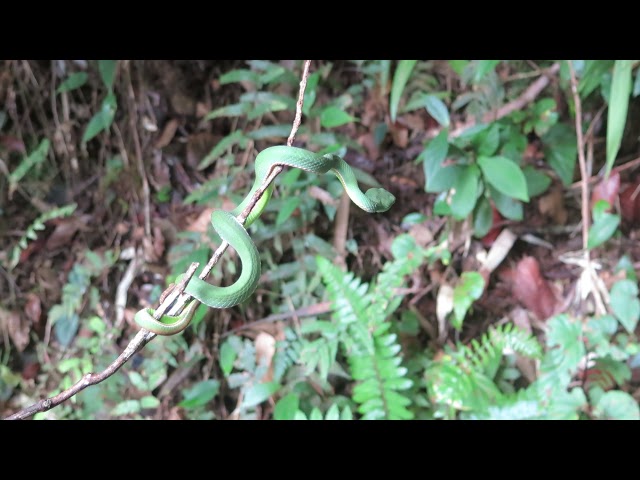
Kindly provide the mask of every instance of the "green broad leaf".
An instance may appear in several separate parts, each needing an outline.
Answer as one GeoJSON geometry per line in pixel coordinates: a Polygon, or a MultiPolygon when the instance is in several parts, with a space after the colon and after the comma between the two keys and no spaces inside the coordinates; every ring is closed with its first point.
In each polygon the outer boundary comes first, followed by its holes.
{"type": "Polygon", "coordinates": [[[555,316],[547,321],[547,344],[548,350],[546,355],[551,361],[549,364],[555,372],[565,370],[572,374],[578,366],[582,358],[585,354],[585,346],[582,340],[582,326],[581,322],[574,319],[565,314],[561,314],[555,316]]]}
{"type": "Polygon", "coordinates": [[[479,60],[476,69],[474,77],[474,83],[478,83],[485,77],[487,73],[494,70],[496,66],[500,63],[500,60],[479,60]]]}
{"type": "Polygon", "coordinates": [[[127,400],[118,404],[111,410],[110,414],[113,416],[121,416],[135,414],[140,412],[141,408],[140,401],[136,400],[127,400]]]}
{"type": "Polygon", "coordinates": [[[31,152],[28,157],[21,161],[17,168],[9,174],[9,180],[12,185],[17,185],[24,176],[35,166],[42,164],[47,157],[50,147],[50,141],[47,139],[43,139],[35,150],[31,152]]]}
{"type": "Polygon", "coordinates": [[[129,371],[128,373],[129,379],[134,387],[139,390],[144,391],[149,390],[148,385],[146,381],[140,373],[136,371],[129,371]]]}
{"type": "Polygon", "coordinates": [[[473,302],[481,297],[484,290],[485,283],[483,277],[477,272],[464,272],[461,276],[459,282],[454,289],[453,295],[454,313],[454,317],[451,324],[459,331],[461,330],[464,318],[473,302]]]}
{"type": "Polygon", "coordinates": [[[297,196],[291,197],[292,196],[285,198],[278,212],[276,219],[276,227],[281,225],[291,216],[293,212],[297,209],[301,202],[301,197],[297,196]]]}
{"type": "Polygon", "coordinates": [[[640,409],[635,399],[627,393],[619,390],[613,390],[604,393],[600,398],[596,406],[594,414],[599,418],[603,419],[620,420],[640,420],[640,409]]]}
{"type": "Polygon", "coordinates": [[[407,227],[425,222],[428,218],[427,216],[419,212],[413,212],[408,214],[402,219],[401,224],[403,227],[407,227]]]}
{"type": "Polygon", "coordinates": [[[83,86],[87,82],[88,78],[88,74],[85,72],[77,72],[69,75],[59,86],[56,90],[56,93],[59,94],[64,92],[68,92],[79,88],[83,86]]]}
{"type": "Polygon", "coordinates": [[[61,360],[57,366],[57,369],[60,373],[65,374],[69,372],[74,369],[79,368],[80,364],[80,358],[69,358],[61,360]]]}
{"type": "Polygon", "coordinates": [[[70,345],[78,330],[80,321],[79,317],[77,313],[66,308],[65,308],[61,304],[52,306],[49,312],[49,318],[52,323],[54,323],[54,328],[56,340],[64,347],[66,347],[70,345]]]}
{"type": "Polygon", "coordinates": [[[558,123],[549,129],[549,130],[541,139],[544,146],[543,150],[546,160],[558,175],[565,186],[569,186],[572,183],[577,157],[576,131],[564,123],[558,123]]]}
{"type": "Polygon", "coordinates": [[[252,106],[249,102],[242,102],[221,107],[208,113],[204,118],[205,120],[209,120],[221,117],[236,117],[241,116],[247,113],[251,110],[252,106]]]}
{"type": "Polygon", "coordinates": [[[208,167],[229,149],[243,141],[245,138],[242,130],[237,130],[222,138],[217,144],[201,161],[198,166],[198,170],[202,170],[208,167]]]}
{"type": "MultiPolygon", "coordinates": [[[[603,77],[608,74],[608,72],[612,67],[614,63],[612,60],[586,60],[584,63],[584,68],[580,78],[578,88],[581,98],[585,98],[599,86],[602,82],[603,77]]],[[[578,62],[574,61],[574,66],[578,62]]]]}
{"type": "Polygon", "coordinates": [[[322,128],[332,128],[340,126],[352,122],[357,119],[346,112],[340,108],[335,106],[329,106],[322,111],[320,116],[321,124],[322,128]]]}
{"type": "Polygon", "coordinates": [[[616,282],[613,286],[610,293],[610,304],[613,312],[625,329],[631,334],[634,332],[640,317],[640,301],[638,298],[638,288],[637,283],[631,280],[626,279],[616,282]]]}
{"type": "Polygon", "coordinates": [[[470,63],[469,60],[449,60],[449,66],[460,76],[461,76],[466,66],[470,63]]]}
{"type": "Polygon", "coordinates": [[[321,77],[320,72],[316,71],[308,77],[307,86],[305,90],[303,106],[303,115],[308,116],[311,111],[311,109],[315,102],[317,95],[317,86],[321,77]]]}
{"type": "Polygon", "coordinates": [[[428,113],[444,128],[448,128],[450,124],[450,119],[448,110],[446,106],[443,101],[439,98],[433,95],[426,95],[424,98],[425,107],[428,113]]]}
{"type": "Polygon", "coordinates": [[[429,193],[438,193],[446,191],[452,188],[456,180],[462,173],[463,165],[448,165],[448,166],[438,169],[431,177],[427,179],[425,191],[429,193]]]}
{"type": "Polygon", "coordinates": [[[390,111],[391,121],[395,122],[397,117],[398,107],[401,97],[410,76],[418,60],[400,60],[394,74],[390,97],[390,111]]]}
{"type": "Polygon", "coordinates": [[[251,70],[243,69],[235,69],[237,70],[232,70],[220,76],[219,81],[221,85],[232,83],[245,82],[249,82],[255,85],[259,84],[259,74],[251,70]]]}
{"type": "Polygon", "coordinates": [[[527,189],[526,179],[519,165],[507,158],[499,156],[493,157],[481,157],[478,158],[478,163],[485,179],[497,190],[507,196],[527,202],[529,201],[527,189]]]}
{"type": "Polygon", "coordinates": [[[298,410],[295,415],[294,420],[308,420],[304,412],[298,410]]]}
{"type": "Polygon", "coordinates": [[[459,220],[466,218],[471,212],[475,206],[478,194],[478,187],[480,175],[480,171],[476,165],[466,165],[461,167],[461,173],[455,179],[453,187],[456,190],[452,197],[450,205],[451,211],[454,217],[459,220]]]}
{"type": "Polygon", "coordinates": [[[269,383],[264,383],[253,385],[246,390],[242,405],[243,408],[249,408],[260,404],[265,401],[279,390],[280,386],[277,382],[267,382],[269,383]]]}
{"type": "Polygon", "coordinates": [[[142,409],[151,409],[159,407],[160,403],[160,401],[155,397],[150,395],[144,397],[140,399],[140,405],[142,409]]]}
{"type": "Polygon", "coordinates": [[[488,185],[488,189],[491,199],[493,200],[497,210],[507,219],[519,221],[523,219],[523,207],[521,202],[511,197],[502,194],[490,185],[488,185]]]}
{"type": "Polygon", "coordinates": [[[638,278],[635,272],[634,264],[629,255],[626,254],[621,256],[615,268],[615,273],[617,273],[624,270],[626,278],[637,282],[638,278]]]}
{"type": "Polygon", "coordinates": [[[606,163],[605,178],[608,178],[620,147],[625,126],[632,85],[632,66],[633,62],[630,60],[616,60],[614,65],[608,109],[607,124],[607,136],[606,145],[607,156],[606,163]]]}
{"type": "Polygon", "coordinates": [[[229,375],[233,369],[234,363],[237,357],[237,351],[233,346],[233,342],[229,339],[221,345],[220,350],[219,357],[220,367],[225,377],[229,375]]]}
{"type": "Polygon", "coordinates": [[[395,259],[401,259],[406,258],[411,255],[415,255],[419,253],[419,247],[416,245],[415,240],[411,235],[407,234],[401,234],[394,238],[391,246],[391,250],[392,254],[395,259]]]}
{"type": "Polygon", "coordinates": [[[83,135],[82,143],[86,143],[101,132],[108,129],[111,125],[115,116],[117,106],[116,102],[116,98],[113,92],[109,92],[103,101],[100,109],[90,120],[83,135]]]}
{"type": "Polygon", "coordinates": [[[286,138],[289,136],[291,129],[291,124],[280,124],[278,125],[272,125],[266,126],[250,132],[246,134],[247,137],[254,140],[274,139],[281,138],[286,138]]]}
{"type": "Polygon", "coordinates": [[[98,67],[101,78],[104,84],[109,91],[113,90],[113,85],[115,77],[117,62],[116,60],[98,60],[98,67]]]}
{"type": "Polygon", "coordinates": [[[477,204],[474,215],[474,236],[477,238],[482,238],[487,235],[493,224],[493,212],[490,203],[486,197],[482,196],[477,204]]]}
{"type": "Polygon", "coordinates": [[[183,392],[184,399],[179,404],[179,406],[189,409],[203,406],[210,402],[219,392],[220,384],[218,380],[211,379],[198,382],[183,392]]]}
{"type": "Polygon", "coordinates": [[[274,420],[294,420],[299,407],[299,399],[297,395],[292,393],[287,395],[279,400],[276,404],[274,410],[274,420]]]}
{"type": "Polygon", "coordinates": [[[532,198],[542,194],[548,189],[551,184],[551,178],[531,165],[527,165],[522,170],[526,180],[528,194],[532,198]]]}
{"type": "Polygon", "coordinates": [[[443,129],[436,137],[431,140],[423,151],[416,160],[417,162],[422,161],[424,170],[427,177],[433,176],[438,170],[442,169],[442,162],[446,159],[449,147],[447,136],[448,136],[448,129],[443,129]]]}
{"type": "Polygon", "coordinates": [[[494,155],[497,150],[499,146],[500,140],[500,126],[498,123],[494,123],[489,129],[485,131],[483,135],[480,136],[481,140],[477,143],[477,152],[478,156],[490,156],[494,155]]]}
{"type": "Polygon", "coordinates": [[[601,213],[596,220],[594,214],[594,222],[589,229],[587,247],[588,249],[592,249],[598,247],[611,238],[616,231],[620,223],[620,216],[615,214],[605,213],[601,213]]]}

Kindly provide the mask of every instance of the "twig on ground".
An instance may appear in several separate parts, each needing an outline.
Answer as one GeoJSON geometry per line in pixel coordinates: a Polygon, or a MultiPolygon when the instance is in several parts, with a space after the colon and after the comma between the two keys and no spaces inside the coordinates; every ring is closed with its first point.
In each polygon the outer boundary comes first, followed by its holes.
{"type": "MultiPolygon", "coordinates": [[[[81,380],[71,387],[54,396],[40,401],[13,414],[6,418],[8,420],[25,419],[37,413],[47,411],[72,397],[89,386],[102,382],[117,371],[138,351],[157,335],[142,328],[130,342],[120,356],[102,372],[98,374],[90,373],[83,376],[81,380]]],[[[181,311],[190,297],[188,294],[182,294],[186,285],[193,275],[198,265],[193,263],[179,283],[155,311],[154,318],[159,319],[170,307],[175,302],[169,313],[174,315],[181,311]]],[[[305,60],[300,87],[300,91],[291,133],[287,141],[287,145],[291,146],[301,122],[302,109],[306,85],[309,72],[310,60],[305,60]]],[[[249,214],[276,176],[282,171],[282,167],[278,166],[273,170],[253,196],[247,207],[237,218],[243,224],[249,214]]],[[[199,278],[205,278],[217,262],[228,246],[228,242],[223,242],[214,254],[201,274],[199,278]]],[[[141,160],[141,152],[135,153],[141,160]]]]}

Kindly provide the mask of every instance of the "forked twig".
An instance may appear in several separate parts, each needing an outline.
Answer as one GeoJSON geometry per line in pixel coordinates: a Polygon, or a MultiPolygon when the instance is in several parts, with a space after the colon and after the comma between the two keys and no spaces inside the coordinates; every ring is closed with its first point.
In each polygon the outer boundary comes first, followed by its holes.
{"type": "MultiPolygon", "coordinates": [[[[103,371],[97,374],[93,373],[86,374],[75,384],[57,395],[44,399],[9,416],[6,420],[26,419],[37,413],[47,411],[64,402],[89,386],[100,383],[115,373],[137,352],[157,335],[145,329],[141,329],[130,342],[118,358],[103,371]]],[[[175,314],[181,311],[190,297],[182,293],[197,268],[198,264],[194,263],[189,268],[182,279],[156,310],[154,316],[157,320],[171,307],[169,314],[175,314]]],[[[299,96],[296,107],[296,113],[293,123],[291,132],[286,145],[291,146],[301,122],[302,109],[307,80],[309,74],[310,60],[305,60],[301,79],[299,96]]],[[[255,193],[246,208],[237,218],[243,224],[250,213],[271,183],[282,170],[282,166],[277,166],[265,180],[261,186],[255,193]]],[[[228,242],[223,242],[214,253],[199,278],[205,279],[228,246],[228,242]]]]}

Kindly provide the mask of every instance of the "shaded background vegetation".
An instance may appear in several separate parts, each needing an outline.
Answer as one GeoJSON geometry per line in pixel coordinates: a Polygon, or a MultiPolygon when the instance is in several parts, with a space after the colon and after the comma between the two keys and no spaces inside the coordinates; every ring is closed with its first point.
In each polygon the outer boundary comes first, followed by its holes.
{"type": "MultiPolygon", "coordinates": [[[[315,151],[339,153],[356,169],[363,185],[382,186],[397,196],[396,205],[386,214],[369,215],[346,203],[338,179],[288,169],[276,180],[277,192],[260,220],[249,230],[261,253],[263,275],[257,291],[247,304],[224,310],[199,309],[192,326],[179,336],[155,339],[110,379],[38,418],[638,418],[640,352],[637,341],[640,202],[638,198],[639,76],[634,61],[574,61],[589,197],[582,198],[571,72],[567,61],[380,61],[313,61],[305,97],[303,122],[294,144],[315,151]],[[588,259],[583,252],[583,207],[588,211],[588,259]]],[[[85,373],[104,369],[125,347],[137,329],[132,317],[142,306],[154,306],[165,287],[194,260],[204,265],[219,241],[208,223],[212,208],[232,209],[249,190],[256,153],[271,145],[285,143],[291,129],[301,72],[300,61],[4,61],[0,70],[0,413],[4,416],[70,386],[85,373]]],[[[230,284],[238,273],[235,254],[229,251],[212,274],[214,282],[230,284]]]]}

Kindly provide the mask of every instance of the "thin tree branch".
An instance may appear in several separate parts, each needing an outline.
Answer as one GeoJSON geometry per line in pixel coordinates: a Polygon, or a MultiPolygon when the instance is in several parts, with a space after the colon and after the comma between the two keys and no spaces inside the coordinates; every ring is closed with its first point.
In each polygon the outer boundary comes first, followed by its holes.
{"type": "Polygon", "coordinates": [[[582,110],[581,101],[578,92],[578,84],[573,66],[572,61],[568,60],[568,64],[570,75],[571,88],[575,106],[575,119],[577,139],[578,154],[578,158],[581,176],[581,207],[582,221],[583,247],[586,253],[586,260],[588,256],[587,244],[588,240],[589,218],[588,191],[588,180],[589,176],[587,172],[586,161],[584,151],[584,141],[582,129],[582,110]]]}
{"type": "MultiPolygon", "coordinates": [[[[25,419],[37,413],[47,411],[64,402],[86,388],[101,382],[108,378],[116,372],[137,352],[157,335],[142,328],[130,342],[120,356],[102,372],[98,374],[90,373],[83,376],[81,380],[68,389],[54,396],[40,401],[7,417],[6,420],[25,419]]],[[[181,311],[190,297],[188,294],[183,294],[184,289],[197,268],[198,264],[194,262],[189,268],[181,280],[155,311],[154,318],[159,319],[168,309],[171,314],[176,314],[181,311]],[[170,311],[169,307],[174,304],[170,311]]],[[[291,132],[286,145],[291,146],[301,122],[302,110],[306,85],[309,72],[310,60],[305,60],[296,110],[296,114],[293,123],[291,132]]],[[[243,225],[250,213],[276,176],[282,171],[282,167],[276,166],[253,196],[247,207],[237,218],[243,225]]],[[[208,275],[228,246],[228,242],[223,242],[215,252],[200,276],[203,280],[208,275]]]]}

